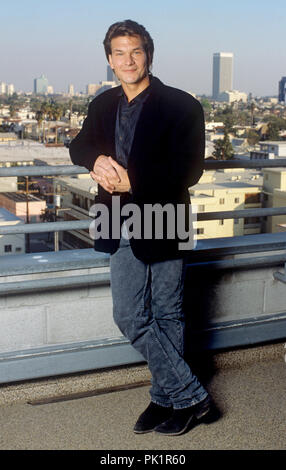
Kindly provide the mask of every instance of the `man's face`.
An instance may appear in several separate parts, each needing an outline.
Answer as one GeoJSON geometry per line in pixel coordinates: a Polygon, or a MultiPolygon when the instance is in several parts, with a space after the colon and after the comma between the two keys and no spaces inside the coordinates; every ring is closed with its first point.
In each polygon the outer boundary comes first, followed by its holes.
{"type": "Polygon", "coordinates": [[[109,56],[109,63],[121,83],[132,84],[140,83],[148,74],[146,54],[143,47],[141,39],[139,36],[119,36],[111,40],[111,53],[109,56]]]}

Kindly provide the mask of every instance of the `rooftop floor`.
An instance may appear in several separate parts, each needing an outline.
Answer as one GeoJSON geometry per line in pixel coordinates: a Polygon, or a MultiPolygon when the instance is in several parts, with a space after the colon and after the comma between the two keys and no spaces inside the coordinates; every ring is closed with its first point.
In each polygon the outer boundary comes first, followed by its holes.
{"type": "MultiPolygon", "coordinates": [[[[0,445],[1,450],[133,450],[285,450],[286,412],[286,370],[284,345],[279,344],[278,354],[269,356],[260,354],[252,360],[245,360],[247,352],[243,351],[243,359],[215,368],[205,384],[221,412],[221,418],[210,424],[202,424],[177,437],[166,437],[153,432],[141,435],[133,434],[133,427],[139,415],[149,403],[149,384],[125,390],[102,394],[74,399],[38,401],[8,403],[0,405],[0,424],[1,428],[0,445]]],[[[120,375],[121,371],[117,370],[115,374],[120,375]]]]}

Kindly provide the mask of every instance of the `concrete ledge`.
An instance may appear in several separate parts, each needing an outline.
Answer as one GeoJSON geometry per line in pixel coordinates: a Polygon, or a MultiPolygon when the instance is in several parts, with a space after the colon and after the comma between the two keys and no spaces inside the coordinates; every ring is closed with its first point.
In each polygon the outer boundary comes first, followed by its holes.
{"type": "Polygon", "coordinates": [[[285,361],[286,350],[285,347],[285,342],[279,342],[260,345],[259,346],[247,347],[216,353],[211,353],[212,360],[214,365],[216,369],[241,368],[249,364],[253,364],[258,362],[262,362],[273,361],[278,360],[285,361]]]}
{"type": "MultiPolygon", "coordinates": [[[[148,368],[145,362],[135,366],[128,366],[113,368],[87,373],[74,374],[65,376],[20,382],[0,385],[0,405],[4,405],[18,403],[33,403],[41,400],[52,401],[79,398],[80,395],[85,396],[91,396],[100,393],[109,393],[128,386],[132,387],[136,386],[149,385],[151,376],[148,368]]],[[[286,355],[285,343],[279,342],[252,347],[242,348],[221,352],[208,351],[204,353],[204,362],[210,366],[214,375],[216,370],[235,368],[242,368],[247,365],[262,362],[269,362],[274,360],[285,361],[285,353],[286,355]]]]}

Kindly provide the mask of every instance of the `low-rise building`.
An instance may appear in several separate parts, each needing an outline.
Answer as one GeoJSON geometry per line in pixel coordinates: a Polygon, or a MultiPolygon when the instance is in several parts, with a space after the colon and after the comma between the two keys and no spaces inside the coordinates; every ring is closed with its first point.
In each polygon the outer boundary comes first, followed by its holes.
{"type": "MultiPolygon", "coordinates": [[[[240,169],[226,169],[217,171],[205,171],[199,182],[189,190],[192,204],[194,206],[197,213],[209,212],[230,211],[257,208],[261,208],[261,196],[262,176],[255,171],[240,169]]],[[[198,239],[209,238],[227,237],[261,233],[262,222],[259,217],[249,217],[244,219],[231,219],[203,220],[195,222],[195,227],[198,239]]]]}
{"type": "Polygon", "coordinates": [[[46,201],[40,199],[31,194],[20,193],[14,192],[0,192],[0,207],[4,208],[16,216],[24,222],[32,223],[41,222],[41,215],[45,212],[46,208],[46,201]]]}
{"type": "Polygon", "coordinates": [[[0,143],[5,143],[14,142],[18,140],[18,136],[13,132],[2,132],[4,133],[0,133],[0,143]]]}
{"type": "Polygon", "coordinates": [[[282,158],[286,158],[286,142],[284,141],[262,141],[264,142],[259,142],[260,148],[260,150],[251,151],[250,154],[250,159],[267,159],[282,158]]]}
{"type": "MultiPolygon", "coordinates": [[[[198,184],[190,188],[190,200],[196,212],[206,212],[227,211],[257,208],[261,208],[261,197],[262,177],[256,170],[232,169],[215,171],[205,171],[198,184]]],[[[69,220],[92,219],[89,214],[90,209],[94,202],[94,196],[97,192],[97,184],[87,175],[78,175],[78,177],[60,177],[54,179],[54,193],[61,196],[57,199],[58,217],[62,220],[69,220]]],[[[226,219],[197,221],[194,226],[198,238],[212,238],[261,233],[261,221],[259,217],[253,217],[244,219],[226,219]]],[[[59,240],[62,248],[82,248],[93,247],[94,243],[87,229],[59,232],[59,240]]]]}
{"type": "MultiPolygon", "coordinates": [[[[277,168],[267,168],[263,169],[263,203],[264,207],[269,208],[282,207],[286,207],[286,168],[279,167],[277,168]]],[[[279,225],[286,223],[286,215],[279,215],[277,216],[267,216],[265,223],[265,231],[268,233],[274,233],[284,231],[286,230],[279,225]]]]}
{"type": "Polygon", "coordinates": [[[237,90],[232,90],[228,91],[225,91],[219,94],[217,98],[217,101],[224,102],[232,103],[233,102],[237,102],[242,101],[240,102],[246,103],[248,99],[247,93],[241,92],[237,90]]]}
{"type": "MultiPolygon", "coordinates": [[[[89,214],[89,210],[94,203],[95,194],[97,194],[97,184],[91,178],[89,174],[82,174],[80,175],[54,178],[54,185],[55,203],[57,207],[57,216],[58,220],[68,221],[75,220],[88,219],[92,220],[89,214]]],[[[94,244],[93,240],[90,236],[88,229],[84,229],[80,230],[63,231],[59,232],[59,243],[61,247],[65,249],[92,248],[94,244]]]]}
{"type": "MultiPolygon", "coordinates": [[[[0,256],[6,255],[25,254],[25,234],[8,234],[6,235],[0,235],[0,256]]],[[[6,209],[0,206],[0,227],[11,225],[16,225],[23,224],[22,220],[6,209]]]]}

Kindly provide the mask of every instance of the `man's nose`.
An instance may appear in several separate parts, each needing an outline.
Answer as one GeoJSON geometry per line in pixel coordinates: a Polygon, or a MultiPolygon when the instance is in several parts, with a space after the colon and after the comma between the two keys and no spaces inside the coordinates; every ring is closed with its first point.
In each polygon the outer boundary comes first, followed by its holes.
{"type": "Polygon", "coordinates": [[[129,55],[127,52],[126,57],[126,64],[128,65],[134,63],[134,59],[132,54],[130,53],[129,55]]]}

